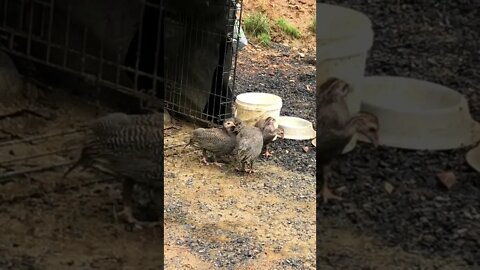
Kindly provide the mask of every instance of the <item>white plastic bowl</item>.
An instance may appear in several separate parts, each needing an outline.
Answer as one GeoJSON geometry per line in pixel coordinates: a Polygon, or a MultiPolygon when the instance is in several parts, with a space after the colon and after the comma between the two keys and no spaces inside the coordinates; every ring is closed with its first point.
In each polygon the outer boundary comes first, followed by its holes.
{"type": "Polygon", "coordinates": [[[476,146],[476,147],[472,149],[467,153],[466,158],[467,163],[474,169],[479,172],[480,172],[480,146],[476,146]]]}
{"type": "MultiPolygon", "coordinates": [[[[257,121],[261,119],[264,119],[270,116],[274,118],[278,121],[280,116],[280,112],[282,107],[282,99],[278,96],[273,94],[265,93],[253,92],[240,94],[236,98],[234,115],[244,121],[247,125],[254,126],[257,121]]],[[[278,123],[274,126],[278,127],[278,123]]]]}
{"type": "Polygon", "coordinates": [[[309,140],[315,138],[316,134],[314,129],[312,123],[304,119],[296,117],[286,116],[281,116],[278,121],[278,126],[284,129],[284,139],[303,140],[309,140]]]}
{"type": "MultiPolygon", "coordinates": [[[[375,76],[365,78],[363,88],[362,110],[375,114],[379,119],[380,125],[379,136],[380,144],[394,147],[419,150],[447,150],[471,145],[479,139],[479,124],[472,119],[469,110],[467,101],[461,94],[444,86],[426,81],[401,77],[375,76]]],[[[359,140],[366,141],[363,137],[359,136],[359,140]]]]}

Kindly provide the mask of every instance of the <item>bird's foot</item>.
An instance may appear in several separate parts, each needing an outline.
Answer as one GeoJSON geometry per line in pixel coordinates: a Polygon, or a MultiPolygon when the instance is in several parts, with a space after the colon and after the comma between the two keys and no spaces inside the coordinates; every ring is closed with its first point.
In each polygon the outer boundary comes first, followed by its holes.
{"type": "Polygon", "coordinates": [[[244,172],[246,171],[240,168],[236,167],[235,166],[235,171],[240,172],[244,172]]]}
{"type": "Polygon", "coordinates": [[[317,199],[319,197],[323,197],[323,202],[326,203],[327,203],[329,199],[336,200],[340,201],[344,199],[340,196],[333,194],[329,188],[323,188],[321,193],[317,195],[317,199]]]}
{"type": "Polygon", "coordinates": [[[206,165],[208,166],[210,163],[208,162],[206,157],[204,157],[201,159],[201,163],[202,162],[206,165]]]}
{"type": "Polygon", "coordinates": [[[134,223],[137,221],[135,217],[133,215],[132,211],[130,207],[124,207],[122,211],[118,212],[116,210],[114,206],[114,214],[115,220],[117,223],[119,218],[120,218],[124,220],[125,222],[130,223],[134,223]]]}
{"type": "Polygon", "coordinates": [[[117,217],[123,218],[125,222],[131,225],[136,226],[141,228],[144,227],[155,227],[161,225],[162,223],[158,221],[152,222],[148,222],[140,221],[134,217],[132,211],[130,207],[124,207],[123,210],[115,214],[116,218],[117,217]]]}
{"type": "Polygon", "coordinates": [[[220,168],[224,167],[223,166],[223,164],[216,161],[212,163],[214,164],[214,165],[220,168]]]}
{"type": "Polygon", "coordinates": [[[244,171],[249,174],[253,174],[256,172],[252,169],[248,169],[244,171]]]}
{"type": "Polygon", "coordinates": [[[265,157],[267,157],[267,158],[272,156],[272,154],[268,151],[264,151],[266,152],[262,155],[265,157]]]}

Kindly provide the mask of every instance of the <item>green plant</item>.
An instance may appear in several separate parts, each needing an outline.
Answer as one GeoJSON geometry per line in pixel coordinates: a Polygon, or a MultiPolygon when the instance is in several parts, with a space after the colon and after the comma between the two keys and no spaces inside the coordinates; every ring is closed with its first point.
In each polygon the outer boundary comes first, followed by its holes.
{"type": "Polygon", "coordinates": [[[260,45],[269,46],[271,42],[270,29],[270,23],[269,19],[265,13],[258,11],[256,11],[248,15],[247,15],[244,21],[244,28],[246,33],[251,36],[255,39],[259,41],[260,45]]]}
{"type": "Polygon", "coordinates": [[[282,31],[288,35],[295,38],[299,38],[301,37],[301,33],[296,26],[295,26],[290,23],[285,19],[283,18],[281,18],[277,20],[277,24],[282,31]]]}
{"type": "Polygon", "coordinates": [[[271,43],[271,37],[270,35],[266,33],[264,33],[260,34],[257,38],[259,40],[260,44],[264,45],[265,46],[269,46],[271,43]]]}
{"type": "Polygon", "coordinates": [[[270,30],[270,25],[268,17],[264,13],[257,11],[256,11],[252,13],[248,15],[247,15],[244,21],[244,28],[246,33],[252,35],[253,37],[257,37],[261,35],[262,34],[269,34],[270,30]]]}

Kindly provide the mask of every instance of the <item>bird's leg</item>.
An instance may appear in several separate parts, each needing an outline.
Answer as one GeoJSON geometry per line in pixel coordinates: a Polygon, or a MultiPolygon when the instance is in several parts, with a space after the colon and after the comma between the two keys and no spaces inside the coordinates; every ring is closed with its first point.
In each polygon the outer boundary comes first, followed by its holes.
{"type": "Polygon", "coordinates": [[[152,227],[157,226],[163,224],[160,222],[143,222],[136,219],[133,215],[132,207],[133,205],[133,201],[132,199],[134,183],[131,179],[125,179],[123,186],[122,194],[123,200],[123,210],[116,215],[122,216],[124,217],[127,223],[137,225],[143,227],[152,227]]]}
{"type": "Polygon", "coordinates": [[[240,168],[239,166],[235,166],[235,170],[239,172],[242,172],[243,164],[244,163],[240,162],[236,165],[240,165],[240,168]]]}
{"type": "Polygon", "coordinates": [[[241,163],[240,161],[241,165],[241,169],[236,168],[236,170],[243,173],[247,171],[246,170],[245,167],[246,163],[242,161],[241,163]]]}
{"type": "Polygon", "coordinates": [[[217,167],[222,168],[223,164],[219,163],[217,160],[217,159],[216,155],[212,156],[214,157],[214,165],[219,166],[217,167]]]}
{"type": "Polygon", "coordinates": [[[251,161],[250,164],[250,168],[248,172],[250,174],[256,173],[255,172],[253,169],[253,161],[251,161]]]}
{"type": "Polygon", "coordinates": [[[209,164],[207,160],[207,152],[204,148],[203,153],[203,158],[201,160],[204,164],[208,166],[209,164]]]}
{"type": "Polygon", "coordinates": [[[269,157],[273,155],[268,151],[268,146],[266,145],[265,144],[264,149],[265,151],[263,155],[266,157],[269,157]]]}
{"type": "Polygon", "coordinates": [[[123,216],[128,223],[135,223],[137,220],[134,218],[132,210],[132,197],[134,182],[130,179],[125,179],[123,183],[122,195],[123,203],[123,210],[116,214],[119,216],[123,216]]]}
{"type": "Polygon", "coordinates": [[[329,199],[339,200],[343,200],[342,196],[334,195],[328,187],[328,180],[331,176],[330,166],[325,166],[323,172],[323,178],[324,180],[322,184],[322,189],[321,193],[316,197],[322,196],[323,198],[324,203],[327,203],[329,199]]]}

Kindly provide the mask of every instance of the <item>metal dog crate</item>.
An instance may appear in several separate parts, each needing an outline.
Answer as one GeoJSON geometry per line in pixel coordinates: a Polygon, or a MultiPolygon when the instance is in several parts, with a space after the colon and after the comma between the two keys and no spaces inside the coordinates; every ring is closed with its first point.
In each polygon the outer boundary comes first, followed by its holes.
{"type": "Polygon", "coordinates": [[[234,26],[241,18],[241,0],[111,0],[93,1],[71,0],[0,0],[0,48],[16,59],[17,65],[28,64],[18,68],[26,77],[33,76],[31,65],[42,67],[34,70],[51,70],[72,75],[95,87],[93,98],[118,99],[115,95],[139,100],[139,109],[166,109],[172,113],[186,116],[205,122],[219,123],[223,119],[230,116],[234,89],[237,45],[234,38],[238,36],[239,27],[234,26]]]}

